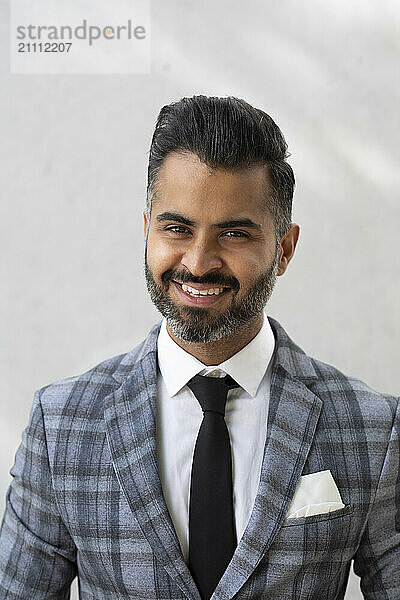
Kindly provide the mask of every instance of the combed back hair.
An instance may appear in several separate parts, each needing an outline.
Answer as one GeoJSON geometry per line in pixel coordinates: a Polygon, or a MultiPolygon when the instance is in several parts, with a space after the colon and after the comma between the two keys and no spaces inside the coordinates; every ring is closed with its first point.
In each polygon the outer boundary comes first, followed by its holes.
{"type": "Polygon", "coordinates": [[[235,97],[209,97],[201,95],[185,97],[178,101],[162,107],[159,113],[152,139],[149,154],[146,206],[145,212],[150,220],[152,202],[157,192],[157,176],[165,158],[170,152],[193,153],[206,165],[212,169],[238,170],[254,166],[265,166],[268,171],[272,189],[268,187],[266,178],[265,209],[269,210],[274,220],[276,237],[278,241],[291,225],[292,202],[295,180],[292,168],[287,162],[287,144],[280,129],[268,114],[235,97]]]}

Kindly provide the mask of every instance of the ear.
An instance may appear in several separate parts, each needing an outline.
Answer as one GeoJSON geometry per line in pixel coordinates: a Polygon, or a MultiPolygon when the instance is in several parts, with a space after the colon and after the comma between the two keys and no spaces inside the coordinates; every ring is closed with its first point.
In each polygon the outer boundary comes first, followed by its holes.
{"type": "Polygon", "coordinates": [[[299,225],[295,223],[292,223],[290,228],[282,237],[280,241],[279,256],[279,268],[277,274],[278,276],[284,274],[291,259],[292,259],[297,243],[299,237],[300,229],[299,225]]]}
{"type": "Polygon", "coordinates": [[[146,238],[148,228],[149,224],[149,222],[147,216],[145,212],[143,212],[144,224],[144,237],[146,238]]]}

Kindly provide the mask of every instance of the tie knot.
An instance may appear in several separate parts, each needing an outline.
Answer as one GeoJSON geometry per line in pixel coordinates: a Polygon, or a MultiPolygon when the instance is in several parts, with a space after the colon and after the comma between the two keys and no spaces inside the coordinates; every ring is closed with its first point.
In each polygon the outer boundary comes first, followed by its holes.
{"type": "Polygon", "coordinates": [[[229,374],[222,378],[198,375],[195,375],[187,384],[194,394],[199,402],[204,413],[207,412],[214,412],[225,416],[225,407],[227,396],[229,390],[240,386],[229,374]]]}

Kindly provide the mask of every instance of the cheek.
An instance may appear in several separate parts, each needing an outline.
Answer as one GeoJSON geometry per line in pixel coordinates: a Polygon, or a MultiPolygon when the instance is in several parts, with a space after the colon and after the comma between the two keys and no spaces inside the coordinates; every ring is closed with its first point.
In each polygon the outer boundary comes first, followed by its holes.
{"type": "Polygon", "coordinates": [[[252,283],[270,263],[267,263],[267,257],[253,252],[239,252],[232,253],[226,261],[226,264],[228,268],[240,282],[242,286],[246,286],[252,283]]]}
{"type": "Polygon", "coordinates": [[[240,285],[238,293],[239,298],[247,294],[249,290],[255,286],[260,278],[264,276],[271,267],[273,263],[274,257],[266,258],[261,258],[260,256],[256,259],[239,262],[232,266],[232,270],[231,271],[238,281],[240,285]]]}
{"type": "Polygon", "coordinates": [[[181,255],[172,248],[171,245],[159,239],[153,238],[153,240],[149,234],[147,249],[147,261],[153,272],[161,274],[170,268],[179,267],[180,257],[181,255]]]}

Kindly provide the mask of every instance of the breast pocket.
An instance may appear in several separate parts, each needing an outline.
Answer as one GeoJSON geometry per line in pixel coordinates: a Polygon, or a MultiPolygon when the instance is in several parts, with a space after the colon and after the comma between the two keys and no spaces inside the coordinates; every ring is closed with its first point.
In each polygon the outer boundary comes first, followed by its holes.
{"type": "Polygon", "coordinates": [[[287,527],[296,526],[328,521],[342,517],[346,515],[349,515],[353,512],[354,508],[352,505],[347,505],[342,508],[327,513],[313,514],[313,515],[295,518],[286,518],[282,524],[282,527],[287,527]]]}
{"type": "Polygon", "coordinates": [[[297,591],[297,598],[308,598],[311,590],[314,598],[325,598],[329,589],[330,597],[335,597],[335,591],[340,586],[349,564],[357,548],[358,542],[358,521],[356,512],[353,506],[347,505],[342,508],[323,514],[317,514],[296,518],[289,518],[284,521],[269,550],[268,557],[268,562],[276,571],[281,573],[283,578],[285,573],[290,586],[297,591]]]}
{"type": "Polygon", "coordinates": [[[317,514],[305,517],[285,519],[269,550],[269,561],[281,569],[284,564],[295,574],[301,575],[302,579],[311,581],[315,578],[321,583],[328,585],[336,579],[346,563],[350,561],[356,549],[358,537],[354,534],[356,529],[352,520],[354,507],[349,504],[342,508],[325,514],[317,514]]]}

